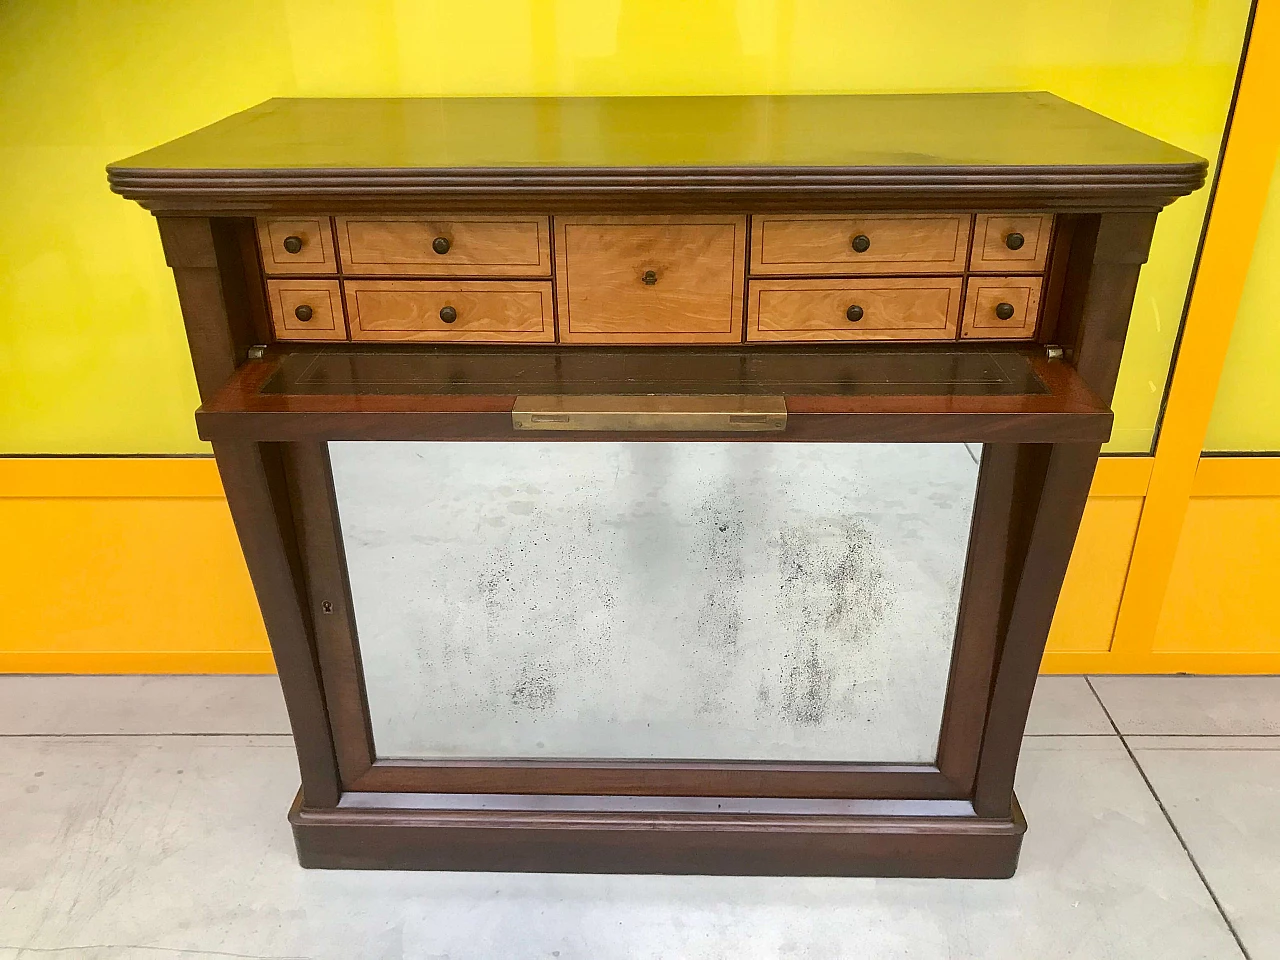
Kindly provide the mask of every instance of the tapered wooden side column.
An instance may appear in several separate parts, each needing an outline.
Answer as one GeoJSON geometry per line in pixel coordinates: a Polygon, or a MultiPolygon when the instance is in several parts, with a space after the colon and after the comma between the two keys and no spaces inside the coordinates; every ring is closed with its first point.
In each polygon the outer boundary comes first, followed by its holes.
{"type": "MultiPolygon", "coordinates": [[[[213,450],[277,665],[297,750],[305,804],[313,808],[335,807],[341,792],[309,620],[305,585],[298,562],[283,471],[276,445],[236,440],[216,443],[213,450]]],[[[227,292],[244,288],[239,278],[224,276],[239,263],[228,230],[225,236],[216,221],[199,217],[158,217],[158,224],[167,262],[173,271],[201,399],[206,402],[230,377],[244,357],[253,326],[244,304],[230,299],[227,292]]]]}
{"type": "Polygon", "coordinates": [[[1141,268],[1147,260],[1158,212],[1104,214],[1098,218],[1096,234],[1083,239],[1083,251],[1092,261],[1076,274],[1088,282],[1077,296],[1069,298],[1063,308],[1076,314],[1072,318],[1074,329],[1081,331],[1073,345],[1073,360],[1078,372],[1092,391],[1109,405],[1113,397],[1141,268]]]}
{"type": "MultiPolygon", "coordinates": [[[[1006,610],[975,788],[975,809],[980,816],[1001,817],[1010,815],[1014,779],[1032,693],[1099,455],[1100,444],[1062,443],[1050,445],[1026,445],[1021,450],[1020,512],[1013,519],[1013,530],[1018,531],[1012,549],[1023,551],[1015,583],[1005,585],[1005,595],[1012,598],[1006,610]]],[[[1068,269],[1075,282],[1064,291],[1062,335],[1078,373],[1094,393],[1109,404],[1113,397],[1141,267],[1147,260],[1158,210],[1088,216],[1074,236],[1068,269]]]]}
{"type": "Polygon", "coordinates": [[[1012,814],[1013,784],[1025,725],[1038,670],[1096,466],[1100,444],[1066,443],[1049,445],[1024,445],[1020,453],[1021,488],[1017,501],[1022,505],[1014,519],[1014,528],[1021,528],[1013,539],[1025,544],[1022,563],[1018,567],[1012,595],[995,672],[985,734],[979,757],[974,803],[977,814],[984,817],[1006,817],[1012,814]]]}

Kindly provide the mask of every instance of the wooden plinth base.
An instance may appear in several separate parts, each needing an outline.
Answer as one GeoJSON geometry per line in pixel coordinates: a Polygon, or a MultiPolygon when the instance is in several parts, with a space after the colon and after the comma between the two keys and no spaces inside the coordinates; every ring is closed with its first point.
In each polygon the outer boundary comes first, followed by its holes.
{"type": "Polygon", "coordinates": [[[300,863],[307,868],[811,876],[897,876],[955,878],[1008,878],[1015,872],[1025,823],[1015,799],[1010,819],[979,819],[964,801],[872,801],[722,800],[711,798],[571,797],[504,797],[461,795],[345,795],[337,809],[307,809],[300,792],[289,813],[300,863]]]}

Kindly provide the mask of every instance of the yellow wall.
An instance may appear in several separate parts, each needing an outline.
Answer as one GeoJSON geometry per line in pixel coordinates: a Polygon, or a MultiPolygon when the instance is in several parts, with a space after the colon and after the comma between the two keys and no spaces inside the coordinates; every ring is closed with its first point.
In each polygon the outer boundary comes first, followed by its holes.
{"type": "MultiPolygon", "coordinates": [[[[106,191],[104,164],[276,95],[599,94],[1048,89],[1209,158],[1216,157],[1248,12],[1248,0],[910,0],[877,4],[827,0],[504,0],[490,3],[292,0],[144,0],[129,3],[10,0],[0,5],[0,131],[0,317],[0,453],[200,453],[190,417],[196,398],[172,286],[148,214],[106,191]]],[[[1175,203],[1163,216],[1142,281],[1116,399],[1117,423],[1111,450],[1148,451],[1208,192],[1175,203]]]]}
{"type": "MultiPolygon", "coordinates": [[[[1045,88],[1211,158],[1216,157],[1247,14],[1248,0],[1113,0],[866,4],[838,2],[506,0],[488,4],[377,2],[40,2],[0,3],[0,185],[0,453],[197,453],[203,449],[190,426],[196,397],[171,282],[148,214],[106,192],[104,164],[275,95],[799,92],[1045,88]]],[[[0,458],[0,610],[0,671],[251,672],[272,670],[270,653],[211,460],[0,458]]],[[[1240,293],[1222,269],[1200,284],[1183,347],[1188,375],[1174,385],[1166,436],[1155,456],[1112,458],[1101,463],[1045,658],[1047,671],[1280,671],[1280,609],[1270,586],[1280,574],[1280,458],[1196,460],[1203,431],[1178,411],[1208,408],[1221,364],[1200,359],[1217,323],[1225,349],[1233,310],[1210,310],[1240,293]],[[1164,565],[1141,560],[1159,549],[1169,544],[1164,565]],[[1185,472],[1185,490],[1163,477],[1185,472]]],[[[1116,399],[1117,425],[1110,451],[1149,452],[1208,190],[1165,211],[1139,291],[1116,399]]],[[[1280,253],[1280,204],[1273,178],[1270,201],[1205,446],[1209,449],[1277,449],[1280,430],[1274,386],[1276,281],[1270,267],[1280,253]]],[[[1261,204],[1263,188],[1233,188],[1223,178],[1234,209],[1204,262],[1242,257],[1252,241],[1239,212],[1261,204]]],[[[1254,155],[1274,157],[1276,133],[1242,94],[1242,119],[1254,155]]],[[[1278,0],[1264,0],[1274,63],[1278,0]]]]}
{"type": "Polygon", "coordinates": [[[1209,451],[1280,451],[1280,164],[1278,160],[1273,171],[1268,198],[1231,340],[1204,447],[1209,451]]]}
{"type": "MultiPolygon", "coordinates": [[[[1266,0],[1257,7],[1215,199],[1197,269],[1155,455],[1146,459],[1148,476],[1131,478],[1127,495],[1142,498],[1137,528],[1121,530],[1104,546],[1110,555],[1130,553],[1110,636],[1099,633],[1083,606],[1089,601],[1080,588],[1090,557],[1088,540],[1078,542],[1064,604],[1059,605],[1052,644],[1041,668],[1061,672],[1182,672],[1243,673],[1280,672],[1280,609],[1273,586],[1280,572],[1280,457],[1205,457],[1217,397],[1238,385],[1226,379],[1244,372],[1228,359],[1235,323],[1253,323],[1271,304],[1256,299],[1260,271],[1272,270],[1267,204],[1280,154],[1280,117],[1275,108],[1280,82],[1280,3],[1266,0]]],[[[1251,426],[1230,417],[1271,416],[1264,404],[1235,403],[1218,409],[1218,429],[1242,432],[1251,426]]],[[[1256,378],[1240,394],[1265,399],[1274,393],[1256,378]]],[[[1253,436],[1274,436],[1278,423],[1262,422],[1253,436]]],[[[1114,590],[1093,593],[1111,609],[1114,590]]],[[[1242,334],[1257,343],[1258,329],[1245,326],[1242,334]]]]}

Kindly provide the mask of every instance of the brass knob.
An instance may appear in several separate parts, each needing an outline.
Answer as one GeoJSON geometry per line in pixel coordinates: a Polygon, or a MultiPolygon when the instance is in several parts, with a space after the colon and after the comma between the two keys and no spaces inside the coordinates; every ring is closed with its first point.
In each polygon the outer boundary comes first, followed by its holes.
{"type": "Polygon", "coordinates": [[[299,321],[306,322],[311,320],[314,314],[313,308],[309,305],[305,304],[301,304],[295,308],[294,315],[299,321]]]}
{"type": "Polygon", "coordinates": [[[859,234],[853,237],[851,245],[853,250],[859,253],[866,252],[869,248],[871,244],[870,238],[863,234],[859,234]]]}
{"type": "Polygon", "coordinates": [[[435,253],[441,255],[447,254],[451,248],[451,244],[448,238],[441,236],[437,236],[432,242],[432,248],[435,253]]]}
{"type": "Polygon", "coordinates": [[[644,284],[652,286],[656,284],[658,278],[656,272],[652,270],[646,270],[642,275],[641,279],[644,284]]]}
{"type": "Polygon", "coordinates": [[[1016,232],[1011,232],[1005,238],[1005,244],[1009,250],[1017,250],[1024,246],[1025,240],[1023,235],[1016,232]]]}
{"type": "Polygon", "coordinates": [[[303,242],[300,237],[291,235],[285,238],[283,242],[284,249],[290,254],[298,254],[301,250],[303,246],[303,242]]]}
{"type": "Polygon", "coordinates": [[[1015,309],[1013,305],[1007,302],[1001,302],[995,306],[995,313],[998,318],[1002,320],[1009,320],[1015,315],[1015,309]]]}
{"type": "Polygon", "coordinates": [[[440,320],[445,323],[452,323],[456,321],[458,315],[456,310],[453,306],[447,305],[440,309],[439,314],[440,320]]]}
{"type": "Polygon", "coordinates": [[[861,320],[864,315],[864,309],[859,305],[855,304],[849,306],[846,312],[847,319],[851,322],[856,322],[861,320]]]}

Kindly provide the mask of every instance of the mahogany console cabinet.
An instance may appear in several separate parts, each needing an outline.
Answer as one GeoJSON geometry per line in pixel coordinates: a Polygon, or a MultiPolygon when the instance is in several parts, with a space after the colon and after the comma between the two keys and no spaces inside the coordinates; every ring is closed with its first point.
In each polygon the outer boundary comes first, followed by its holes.
{"type": "Polygon", "coordinates": [[[152,211],[175,279],[202,403],[196,424],[212,445],[276,659],[297,746],[302,785],[289,815],[305,867],[1004,877],[1014,872],[1025,826],[1012,785],[1034,681],[1102,442],[1136,285],[1160,208],[1203,185],[1205,161],[1046,93],[954,95],[677,98],[273,100],[108,168],[111,188],[152,211]]]}

